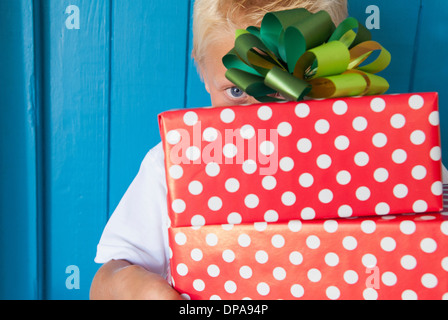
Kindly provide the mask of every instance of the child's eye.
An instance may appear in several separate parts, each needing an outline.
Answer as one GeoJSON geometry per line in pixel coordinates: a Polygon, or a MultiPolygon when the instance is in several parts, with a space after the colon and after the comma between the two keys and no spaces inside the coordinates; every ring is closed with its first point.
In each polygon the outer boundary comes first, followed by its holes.
{"type": "Polygon", "coordinates": [[[244,91],[240,89],[237,87],[233,87],[226,89],[226,92],[228,96],[235,99],[243,97],[245,95],[244,91]]]}

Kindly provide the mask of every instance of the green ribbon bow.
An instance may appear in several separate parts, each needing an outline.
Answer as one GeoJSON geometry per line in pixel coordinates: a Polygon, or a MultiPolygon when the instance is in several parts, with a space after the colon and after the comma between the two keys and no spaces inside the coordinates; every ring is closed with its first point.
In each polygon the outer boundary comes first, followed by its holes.
{"type": "Polygon", "coordinates": [[[261,102],[272,102],[283,100],[275,97],[277,93],[287,100],[300,101],[306,96],[314,98],[327,98],[382,94],[389,89],[389,84],[385,79],[375,74],[385,69],[391,61],[391,54],[378,43],[371,40],[371,33],[354,18],[347,18],[336,28],[327,11],[320,11],[314,14],[303,8],[269,13],[264,16],[260,28],[251,26],[244,30],[237,30],[234,48],[222,58],[223,64],[227,68],[226,77],[238,87],[261,102]],[[375,59],[371,57],[374,52],[378,53],[375,59]],[[363,63],[368,59],[369,63],[363,63]]]}

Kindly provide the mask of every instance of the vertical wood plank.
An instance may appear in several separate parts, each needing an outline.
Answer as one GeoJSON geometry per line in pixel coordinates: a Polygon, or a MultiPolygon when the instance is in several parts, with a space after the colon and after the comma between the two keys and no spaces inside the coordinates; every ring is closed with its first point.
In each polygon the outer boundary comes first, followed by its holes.
{"type": "Polygon", "coordinates": [[[418,43],[416,44],[415,63],[413,67],[413,81],[411,84],[411,91],[434,91],[439,92],[440,120],[442,139],[442,155],[443,159],[448,160],[448,92],[448,64],[446,61],[446,52],[448,52],[448,25],[447,21],[448,13],[448,2],[445,0],[422,0],[422,8],[418,33],[418,43]]]}
{"type": "Polygon", "coordinates": [[[46,285],[44,299],[87,299],[92,278],[98,267],[93,261],[101,232],[106,220],[107,202],[107,186],[109,86],[109,17],[110,5],[109,0],[94,1],[86,0],[66,0],[60,1],[45,0],[38,2],[41,6],[42,39],[43,105],[45,156],[44,160],[45,180],[45,196],[44,201],[46,238],[45,239],[45,271],[46,285]],[[80,29],[67,29],[65,22],[69,16],[65,9],[70,5],[76,5],[80,11],[80,29]],[[71,271],[66,273],[67,267],[74,265],[79,269],[79,289],[65,286],[68,276],[78,276],[71,271]]]}
{"type": "Polygon", "coordinates": [[[137,172],[146,153],[161,140],[157,120],[157,114],[167,109],[184,108],[185,72],[185,53],[187,49],[187,33],[189,1],[172,2],[168,1],[126,0],[113,0],[113,29],[111,83],[111,143],[110,166],[110,209],[113,211],[137,172]]]}
{"type": "Polygon", "coordinates": [[[5,0],[0,2],[0,71],[0,209],[0,299],[38,299],[37,245],[37,225],[36,172],[36,136],[34,58],[33,17],[33,9],[32,0],[5,0]]]}

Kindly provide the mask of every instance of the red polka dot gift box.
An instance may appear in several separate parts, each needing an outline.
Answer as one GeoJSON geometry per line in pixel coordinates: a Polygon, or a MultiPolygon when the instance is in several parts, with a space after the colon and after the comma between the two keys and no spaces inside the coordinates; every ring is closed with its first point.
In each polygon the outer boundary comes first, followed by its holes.
{"type": "Polygon", "coordinates": [[[441,157],[437,93],[420,93],[249,105],[218,108],[184,109],[165,112],[158,116],[165,156],[171,261],[172,281],[176,289],[194,299],[292,299],[296,298],[313,299],[329,298],[352,299],[440,298],[447,293],[447,251],[442,244],[447,238],[445,216],[440,213],[442,206],[441,157]]]}

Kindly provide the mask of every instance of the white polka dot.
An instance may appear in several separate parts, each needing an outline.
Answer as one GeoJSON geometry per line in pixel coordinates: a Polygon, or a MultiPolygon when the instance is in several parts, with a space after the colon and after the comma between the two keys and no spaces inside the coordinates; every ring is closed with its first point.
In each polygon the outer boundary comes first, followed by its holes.
{"type": "Polygon", "coordinates": [[[235,293],[237,289],[236,283],[230,280],[229,280],[227,281],[226,281],[224,285],[225,291],[231,294],[235,293]]]}
{"type": "Polygon", "coordinates": [[[400,199],[401,199],[407,196],[408,192],[408,189],[406,185],[402,184],[399,184],[394,187],[393,192],[394,196],[400,199]]]}
{"type": "Polygon", "coordinates": [[[421,250],[427,253],[432,253],[437,250],[437,245],[436,241],[431,238],[425,238],[420,242],[420,246],[421,250]]]}
{"type": "Polygon", "coordinates": [[[278,134],[283,137],[286,137],[290,135],[292,131],[292,127],[290,123],[286,122],[283,122],[279,124],[277,128],[278,134]]]}
{"type": "Polygon", "coordinates": [[[299,298],[303,296],[304,294],[304,290],[303,286],[302,286],[298,284],[294,284],[293,286],[292,284],[290,291],[293,297],[294,296],[295,298],[299,298]]]}
{"type": "Polygon", "coordinates": [[[184,123],[188,126],[192,126],[196,124],[198,120],[198,117],[196,113],[192,111],[189,111],[185,113],[183,119],[184,123]]]}
{"type": "Polygon", "coordinates": [[[232,158],[236,156],[237,152],[237,148],[234,144],[230,143],[228,144],[226,144],[223,148],[223,152],[224,156],[228,158],[232,158]]]}
{"type": "Polygon", "coordinates": [[[280,160],[279,165],[281,170],[287,172],[291,171],[294,167],[294,162],[292,158],[288,157],[285,157],[280,160]]]}
{"type": "Polygon", "coordinates": [[[242,221],[242,217],[239,213],[235,212],[233,212],[229,214],[227,218],[227,222],[230,224],[240,224],[242,221]]]}
{"type": "Polygon", "coordinates": [[[228,108],[227,108],[223,110],[222,110],[220,115],[221,121],[225,123],[229,123],[233,122],[235,118],[235,114],[233,110],[228,108]]]}
{"type": "Polygon", "coordinates": [[[242,126],[240,130],[240,134],[243,139],[250,139],[254,137],[256,132],[255,131],[254,127],[248,124],[247,124],[243,126],[242,126]]]}
{"type": "Polygon", "coordinates": [[[225,189],[229,192],[233,193],[239,190],[240,186],[240,184],[238,180],[234,178],[229,178],[225,183],[225,189]]]}
{"type": "Polygon", "coordinates": [[[369,155],[365,152],[359,152],[355,155],[354,160],[355,164],[362,167],[367,165],[369,162],[369,155]]]}
{"type": "Polygon", "coordinates": [[[307,272],[307,276],[310,281],[313,282],[319,282],[321,280],[322,276],[321,272],[317,269],[316,268],[312,268],[307,272]]]}
{"type": "Polygon", "coordinates": [[[270,107],[266,106],[263,106],[259,108],[257,112],[258,117],[262,120],[269,120],[272,116],[272,109],[270,107]]]}
{"type": "Polygon", "coordinates": [[[345,270],[343,277],[345,282],[349,284],[354,284],[358,282],[359,277],[357,273],[353,270],[347,270],[346,272],[345,270]]]}
{"type": "Polygon", "coordinates": [[[279,235],[275,235],[271,238],[271,242],[274,247],[279,248],[283,247],[285,243],[285,240],[283,236],[279,235]]]}
{"type": "Polygon", "coordinates": [[[426,202],[423,200],[418,200],[414,202],[413,207],[413,212],[418,213],[423,213],[427,211],[428,210],[428,206],[426,202]]]}
{"type": "Polygon", "coordinates": [[[304,173],[300,175],[299,179],[299,183],[302,187],[307,188],[311,186],[314,182],[314,179],[312,175],[308,173],[304,173]]]}
{"type": "Polygon", "coordinates": [[[344,170],[341,171],[336,174],[336,179],[339,184],[343,185],[347,185],[351,180],[351,175],[348,171],[344,170]]]}
{"type": "Polygon", "coordinates": [[[312,144],[310,140],[306,138],[303,138],[298,141],[297,146],[298,151],[299,151],[302,153],[306,153],[310,151],[312,147],[312,144]]]}
{"type": "Polygon", "coordinates": [[[381,98],[374,98],[371,102],[370,104],[371,108],[374,112],[380,112],[384,110],[386,106],[386,102],[381,98]]]}
{"type": "Polygon", "coordinates": [[[288,229],[293,232],[299,232],[302,228],[302,222],[299,220],[290,220],[288,223],[288,229]]]}
{"type": "Polygon", "coordinates": [[[346,218],[352,216],[353,212],[353,209],[348,205],[343,205],[338,208],[338,216],[342,218],[346,218]]]}
{"type": "Polygon", "coordinates": [[[436,287],[438,283],[438,280],[436,276],[432,274],[428,273],[427,273],[422,276],[421,281],[422,285],[427,288],[431,288],[429,289],[436,287]]]}
{"type": "Polygon", "coordinates": [[[217,196],[212,196],[208,201],[208,205],[209,209],[213,211],[217,211],[221,209],[223,203],[222,202],[221,198],[220,198],[217,196]]]}
{"type": "Polygon", "coordinates": [[[418,296],[417,295],[414,291],[410,290],[406,290],[402,292],[402,297],[401,295],[402,300],[418,300],[418,296]]]}
{"type": "Polygon", "coordinates": [[[320,134],[324,134],[328,132],[330,128],[330,125],[328,121],[324,119],[319,119],[315,124],[315,128],[316,132],[320,134]]]}
{"type": "Polygon", "coordinates": [[[181,213],[185,211],[186,207],[186,206],[185,202],[181,199],[177,199],[172,202],[172,210],[176,213],[181,213]]]}
{"type": "Polygon", "coordinates": [[[255,253],[255,259],[258,263],[263,264],[265,264],[268,260],[268,254],[267,252],[263,250],[260,250],[255,253]]]}
{"type": "Polygon", "coordinates": [[[443,258],[441,263],[442,267],[445,271],[448,271],[448,257],[444,257],[446,258],[443,258]]]}
{"type": "Polygon", "coordinates": [[[380,148],[384,147],[387,143],[387,136],[383,133],[376,133],[372,138],[372,142],[375,147],[380,148]]]}
{"type": "Polygon", "coordinates": [[[183,170],[181,166],[179,165],[174,165],[169,168],[169,174],[171,178],[176,179],[176,180],[181,178],[183,175],[183,170]]]}
{"type": "Polygon", "coordinates": [[[334,113],[337,115],[342,115],[346,113],[348,108],[348,106],[346,102],[341,100],[339,100],[334,103],[332,108],[334,113]]]}
{"type": "Polygon", "coordinates": [[[267,222],[275,222],[277,221],[279,217],[278,213],[274,210],[269,210],[265,212],[264,216],[264,220],[267,222]]]}
{"type": "Polygon", "coordinates": [[[338,224],[336,220],[325,220],[324,224],[323,225],[324,230],[328,233],[334,233],[336,232],[338,228],[338,224]]]}
{"type": "Polygon", "coordinates": [[[396,149],[392,154],[392,159],[395,163],[400,164],[404,163],[405,162],[407,158],[407,152],[401,149],[396,149]]]}
{"type": "Polygon", "coordinates": [[[358,117],[353,120],[352,125],[354,129],[355,130],[360,132],[365,130],[366,129],[368,124],[367,120],[363,117],[358,117]]]}
{"type": "Polygon", "coordinates": [[[308,105],[304,103],[299,103],[295,108],[295,114],[300,118],[306,118],[310,113],[310,109],[308,105]]]}
{"type": "Polygon", "coordinates": [[[195,146],[191,146],[186,149],[186,156],[189,160],[194,161],[199,159],[201,155],[201,152],[199,148],[195,146]]]}
{"type": "Polygon", "coordinates": [[[252,269],[248,266],[242,266],[239,271],[240,276],[245,279],[248,279],[252,277],[253,273],[252,269]]]}
{"type": "Polygon", "coordinates": [[[392,272],[388,271],[389,272],[384,272],[381,278],[382,282],[387,286],[393,286],[396,284],[397,280],[397,276],[392,272]]]}
{"type": "Polygon", "coordinates": [[[335,300],[339,299],[340,295],[340,290],[335,286],[331,286],[326,289],[326,296],[331,300],[335,300]]]}
{"type": "Polygon", "coordinates": [[[406,123],[406,118],[401,114],[396,114],[392,116],[390,120],[390,123],[393,128],[398,129],[403,128],[406,123]]]}
{"type": "Polygon", "coordinates": [[[212,264],[207,267],[207,272],[211,277],[215,277],[219,276],[220,272],[220,270],[218,266],[214,264],[212,264]]]}
{"type": "Polygon", "coordinates": [[[193,195],[199,195],[203,190],[203,186],[201,182],[194,180],[196,181],[191,181],[188,186],[188,188],[189,192],[193,195]]]}
{"type": "Polygon", "coordinates": [[[409,106],[413,109],[418,109],[422,108],[424,104],[424,100],[422,96],[418,95],[412,95],[409,99],[409,106]]]}
{"type": "Polygon", "coordinates": [[[269,294],[270,290],[270,288],[268,284],[264,282],[261,282],[257,284],[257,291],[260,295],[265,296],[269,294]]]}
{"type": "Polygon", "coordinates": [[[388,179],[389,175],[388,171],[384,168],[379,168],[375,170],[374,174],[374,178],[376,181],[381,183],[386,181],[388,179]]]}
{"type": "Polygon", "coordinates": [[[411,142],[415,145],[420,145],[424,143],[426,138],[425,134],[423,131],[419,130],[416,130],[412,132],[410,138],[411,142]]]}
{"type": "Polygon", "coordinates": [[[201,226],[205,225],[205,218],[201,215],[194,215],[191,219],[191,225],[194,226],[201,226]]]}
{"type": "Polygon", "coordinates": [[[250,245],[251,241],[251,239],[249,235],[245,234],[241,234],[238,238],[238,244],[242,247],[248,247],[250,245]]]}
{"type": "Polygon", "coordinates": [[[333,194],[331,190],[327,189],[324,189],[319,192],[318,197],[321,202],[326,204],[331,202],[333,199],[333,194]]]}
{"type": "Polygon", "coordinates": [[[442,195],[443,191],[443,186],[442,182],[438,181],[436,182],[434,182],[431,187],[431,191],[434,195],[438,196],[442,195]]]}
{"type": "Polygon", "coordinates": [[[204,290],[205,289],[205,285],[204,281],[200,279],[197,279],[193,281],[193,287],[195,290],[200,292],[204,290]]]}
{"type": "Polygon", "coordinates": [[[184,245],[186,243],[187,239],[186,235],[183,233],[182,232],[178,232],[175,236],[175,242],[179,245],[184,245]]]}
{"type": "Polygon", "coordinates": [[[361,224],[361,229],[364,233],[368,234],[372,234],[376,229],[376,224],[374,221],[370,220],[364,220],[361,224]]]}
{"type": "Polygon", "coordinates": [[[326,254],[324,259],[326,264],[331,267],[337,266],[339,262],[339,258],[337,254],[332,252],[326,254]]]}
{"type": "Polygon", "coordinates": [[[433,111],[429,116],[429,118],[428,119],[430,124],[434,126],[438,126],[440,122],[439,112],[437,111],[433,111]]]}
{"type": "Polygon", "coordinates": [[[218,237],[213,233],[209,233],[208,235],[207,233],[206,239],[206,243],[210,246],[216,246],[218,242],[218,237]]]}
{"type": "Polygon", "coordinates": [[[169,144],[174,145],[180,142],[181,138],[180,132],[176,130],[172,130],[168,132],[166,136],[166,139],[169,144]]]}
{"type": "Polygon", "coordinates": [[[376,257],[372,254],[364,254],[362,258],[362,264],[367,268],[372,268],[376,266],[377,262],[377,261],[376,257]]]}
{"type": "Polygon", "coordinates": [[[270,141],[263,141],[260,145],[260,152],[264,155],[271,155],[274,153],[275,149],[275,148],[274,144],[270,141]]]}
{"type": "Polygon", "coordinates": [[[210,142],[214,141],[218,138],[219,134],[217,130],[216,129],[212,127],[209,127],[205,129],[203,133],[203,139],[208,142],[210,142]]]}
{"type": "Polygon", "coordinates": [[[417,264],[417,260],[413,256],[409,255],[406,255],[402,257],[400,261],[402,267],[407,270],[411,270],[415,268],[417,264]]]}
{"type": "Polygon", "coordinates": [[[352,236],[345,236],[342,242],[343,246],[345,249],[350,251],[355,249],[357,246],[357,240],[352,236]]]}
{"type": "Polygon", "coordinates": [[[425,167],[421,165],[416,165],[412,170],[412,177],[417,180],[421,180],[426,177],[427,171],[425,167]]]}
{"type": "Polygon", "coordinates": [[[316,161],[318,167],[322,169],[326,169],[330,167],[332,162],[332,160],[330,156],[325,154],[323,154],[319,156],[316,161]]]}
{"type": "Polygon", "coordinates": [[[381,240],[380,244],[381,248],[385,251],[388,252],[392,252],[396,247],[396,241],[391,237],[385,237],[381,240]]]}
{"type": "Polygon", "coordinates": [[[294,193],[289,191],[282,194],[281,199],[282,203],[287,206],[292,206],[296,201],[296,197],[294,193]]]}
{"type": "Polygon", "coordinates": [[[246,206],[247,207],[252,209],[257,207],[259,203],[259,199],[257,195],[253,194],[250,194],[246,196],[244,202],[246,206]]]}
{"type": "Polygon", "coordinates": [[[206,165],[206,174],[211,177],[214,177],[218,175],[220,171],[220,165],[215,162],[211,162],[206,165]]]}
{"type": "Polygon", "coordinates": [[[387,203],[383,202],[379,202],[375,207],[375,213],[378,215],[386,215],[390,213],[390,207],[387,203]]]}
{"type": "Polygon", "coordinates": [[[356,191],[356,195],[357,199],[361,201],[365,201],[369,199],[371,194],[371,193],[368,187],[362,186],[363,187],[359,187],[356,191]]]}
{"type": "Polygon", "coordinates": [[[187,265],[183,264],[185,263],[181,263],[177,265],[176,269],[177,273],[181,276],[184,276],[188,274],[188,269],[187,265]]]}
{"type": "Polygon", "coordinates": [[[257,164],[254,160],[250,159],[244,161],[242,167],[243,171],[247,174],[253,174],[257,169],[257,164]]]}
{"type": "Polygon", "coordinates": [[[378,295],[377,291],[373,288],[366,288],[363,292],[363,298],[366,300],[376,300],[378,299],[378,295]]]}
{"type": "Polygon", "coordinates": [[[262,184],[263,188],[267,190],[271,190],[275,188],[277,183],[275,177],[271,176],[265,176],[262,180],[262,184]]]}
{"type": "Polygon", "coordinates": [[[229,249],[223,250],[222,257],[224,261],[229,263],[234,261],[235,257],[235,253],[231,250],[229,249]]]}
{"type": "Polygon", "coordinates": [[[308,236],[306,240],[306,245],[311,249],[317,249],[320,245],[320,240],[317,236],[313,235],[309,236],[308,236]]]}
{"type": "Polygon", "coordinates": [[[440,227],[441,231],[444,235],[448,235],[448,221],[444,221],[444,223],[443,221],[440,227]]]}
{"type": "Polygon", "coordinates": [[[196,248],[192,250],[190,254],[191,257],[194,261],[198,261],[202,260],[203,256],[203,252],[200,249],[196,248]]]}
{"type": "Polygon", "coordinates": [[[309,207],[305,208],[301,211],[301,218],[304,220],[310,220],[314,219],[316,215],[315,210],[309,207]]]}
{"type": "Polygon", "coordinates": [[[345,136],[341,135],[342,136],[339,136],[335,139],[334,144],[336,148],[337,149],[342,151],[347,149],[348,148],[350,144],[350,140],[345,136]]]}
{"type": "Polygon", "coordinates": [[[409,235],[414,233],[416,229],[416,225],[413,221],[407,220],[406,221],[402,221],[400,224],[400,231],[404,234],[409,235]]]}
{"type": "Polygon", "coordinates": [[[290,253],[289,257],[289,261],[294,265],[300,265],[303,261],[303,257],[301,253],[297,251],[294,251],[290,253]]]}
{"type": "Polygon", "coordinates": [[[280,267],[275,267],[273,271],[273,275],[275,279],[280,281],[285,279],[286,277],[286,272],[284,268],[280,267]]]}
{"type": "Polygon", "coordinates": [[[430,158],[435,161],[439,161],[441,158],[441,148],[438,146],[434,146],[430,151],[430,158]]]}

